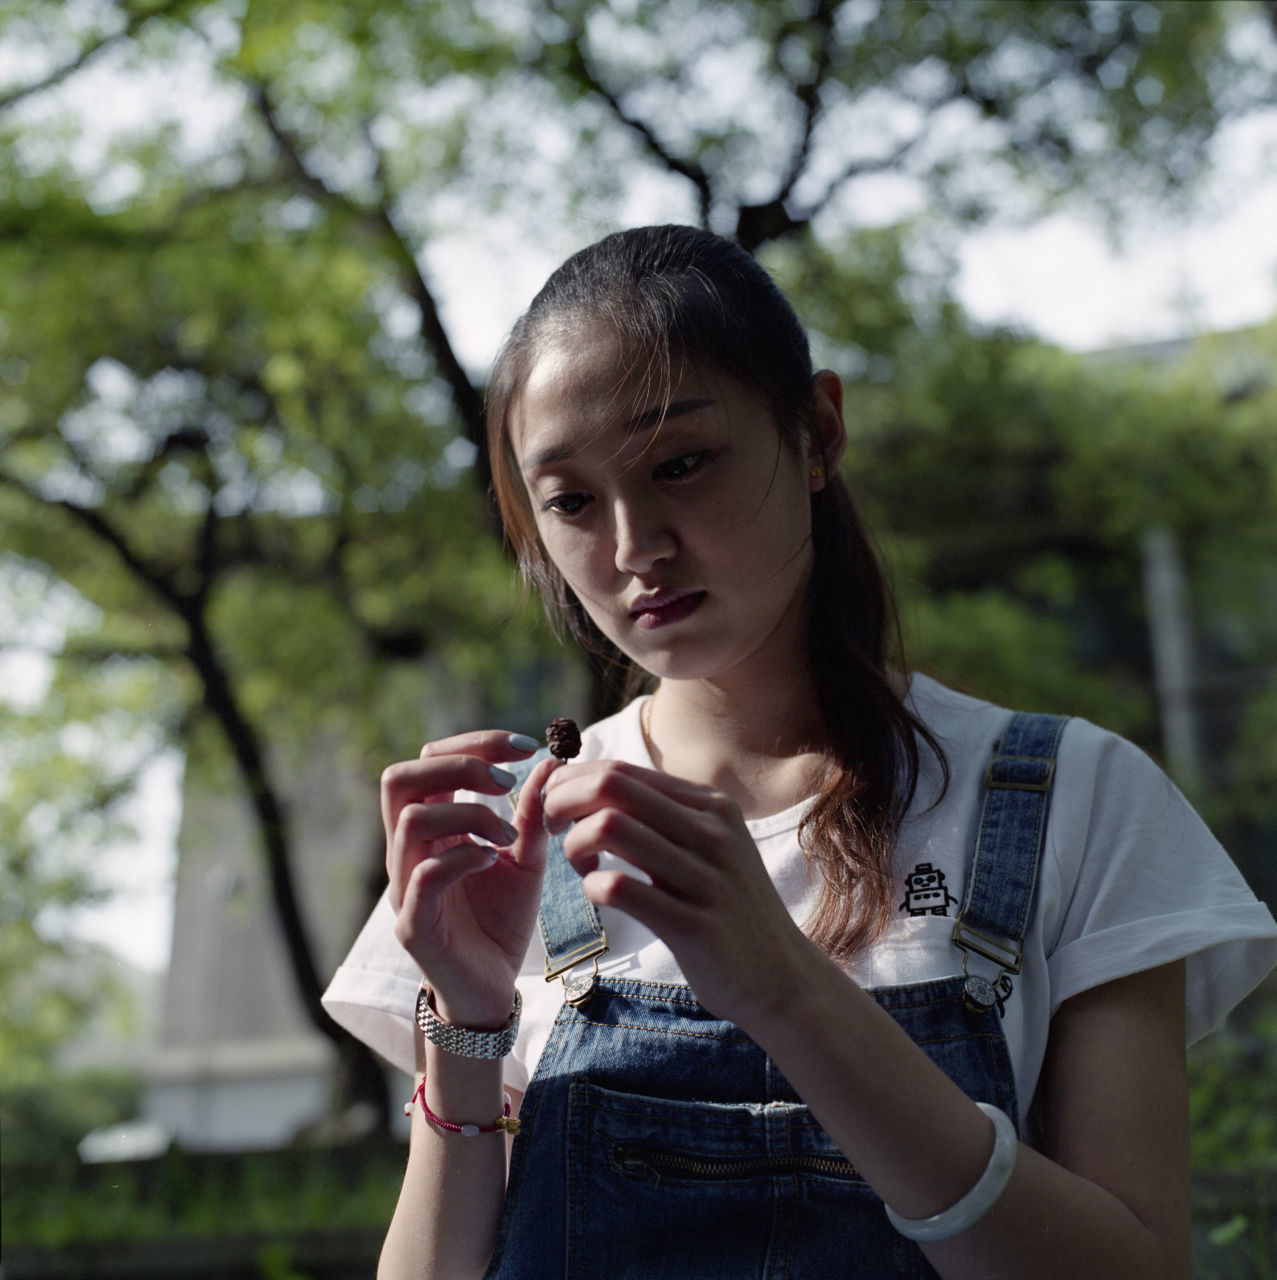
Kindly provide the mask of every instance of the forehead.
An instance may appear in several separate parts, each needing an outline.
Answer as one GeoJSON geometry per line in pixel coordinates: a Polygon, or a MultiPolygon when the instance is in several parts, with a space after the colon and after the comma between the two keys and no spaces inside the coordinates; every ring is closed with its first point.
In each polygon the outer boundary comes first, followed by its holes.
{"type": "Polygon", "coordinates": [[[574,435],[621,425],[668,399],[669,379],[658,359],[638,357],[626,348],[611,325],[599,319],[589,319],[555,331],[543,340],[513,410],[511,425],[513,446],[518,457],[526,454],[533,438],[548,433],[574,435]]]}

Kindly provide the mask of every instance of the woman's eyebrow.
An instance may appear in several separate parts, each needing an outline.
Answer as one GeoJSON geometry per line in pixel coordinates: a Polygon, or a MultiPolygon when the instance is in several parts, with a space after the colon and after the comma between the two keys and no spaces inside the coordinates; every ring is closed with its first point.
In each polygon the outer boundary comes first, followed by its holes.
{"type": "Polygon", "coordinates": [[[712,398],[705,397],[682,400],[655,406],[640,414],[625,425],[625,431],[632,434],[672,418],[701,409],[714,403],[712,398]]]}
{"type": "MultiPolygon", "coordinates": [[[[627,435],[632,435],[675,417],[693,412],[716,403],[712,398],[705,397],[682,400],[655,406],[643,412],[622,426],[627,435]]],[[[521,469],[525,475],[531,476],[541,469],[569,460],[579,452],[580,445],[576,440],[549,446],[522,460],[521,469]]]]}
{"type": "Polygon", "coordinates": [[[579,452],[579,446],[575,443],[566,443],[545,448],[522,460],[520,466],[523,473],[528,477],[543,469],[571,459],[579,452]]]}

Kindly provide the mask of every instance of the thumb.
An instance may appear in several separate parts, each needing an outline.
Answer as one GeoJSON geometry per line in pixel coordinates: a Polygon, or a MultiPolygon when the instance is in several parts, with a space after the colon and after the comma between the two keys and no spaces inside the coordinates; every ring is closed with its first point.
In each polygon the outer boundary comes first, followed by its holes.
{"type": "Polygon", "coordinates": [[[520,836],[511,850],[514,859],[520,866],[530,870],[540,869],[545,864],[547,837],[542,799],[542,791],[550,775],[563,763],[552,757],[537,764],[529,774],[520,790],[513,822],[520,836]]]}

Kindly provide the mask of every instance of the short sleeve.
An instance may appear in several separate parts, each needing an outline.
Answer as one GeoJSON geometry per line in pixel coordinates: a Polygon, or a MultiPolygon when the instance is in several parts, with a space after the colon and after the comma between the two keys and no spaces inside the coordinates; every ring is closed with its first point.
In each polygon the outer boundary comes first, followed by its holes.
{"type": "Polygon", "coordinates": [[[1186,959],[1188,1036],[1190,1043],[1211,1031],[1277,962],[1277,927],[1268,908],[1256,898],[1233,862],[1170,779],[1139,748],[1089,723],[1072,720],[1061,744],[1047,848],[1048,878],[1055,882],[1043,927],[1051,987],[1052,1012],[1073,995],[1111,980],[1179,959],[1186,959]]]}
{"type": "Polygon", "coordinates": [[[323,1007],[340,1026],[362,1041],[397,1068],[410,1075],[415,1071],[414,1012],[421,975],[411,958],[398,943],[394,933],[395,915],[385,894],[370,915],[347,956],[338,969],[322,999],[323,1007]]]}

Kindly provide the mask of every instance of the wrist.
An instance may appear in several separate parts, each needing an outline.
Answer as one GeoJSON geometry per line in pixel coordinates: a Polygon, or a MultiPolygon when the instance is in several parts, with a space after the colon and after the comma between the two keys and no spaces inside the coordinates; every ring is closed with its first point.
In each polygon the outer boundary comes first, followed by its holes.
{"type": "MultiPolygon", "coordinates": [[[[492,1120],[501,1109],[505,1088],[503,1060],[467,1058],[451,1054],[425,1041],[421,1073],[415,1083],[425,1087],[421,1097],[427,1100],[429,1109],[439,1115],[461,1122],[486,1123],[492,1120]]],[[[420,1106],[413,1108],[414,1122],[427,1120],[420,1106]]]]}
{"type": "Polygon", "coordinates": [[[454,1133],[462,1137],[476,1137],[488,1134],[506,1133],[513,1137],[519,1133],[520,1123],[512,1114],[510,1094],[503,1094],[501,1112],[488,1124],[470,1120],[451,1120],[435,1113],[430,1106],[427,1097],[427,1083],[424,1076],[419,1082],[411,1100],[404,1106],[404,1115],[412,1117],[414,1104],[419,1102],[421,1113],[425,1120],[436,1128],[446,1133],[454,1133]]]}
{"type": "Polygon", "coordinates": [[[451,1001],[424,982],[422,986],[430,992],[431,1003],[439,1019],[448,1024],[460,1027],[467,1027],[480,1032],[499,1032],[509,1020],[515,999],[516,990],[512,987],[509,993],[494,1000],[486,999],[451,1001]]]}
{"type": "Polygon", "coordinates": [[[765,980],[759,982],[742,1003],[739,1015],[728,1015],[759,1044],[787,1043],[796,1035],[805,1034],[812,1020],[830,1015],[831,1009],[840,1013],[845,1006],[845,990],[850,978],[800,930],[795,929],[791,945],[777,950],[765,980]]]}
{"type": "Polygon", "coordinates": [[[519,991],[515,989],[510,1005],[500,1022],[476,1023],[456,1021],[451,1009],[441,1012],[430,987],[424,981],[418,991],[415,1012],[415,1022],[429,1043],[446,1052],[460,1057],[476,1059],[500,1059],[511,1051],[517,1035],[522,1003],[519,991]]]}

